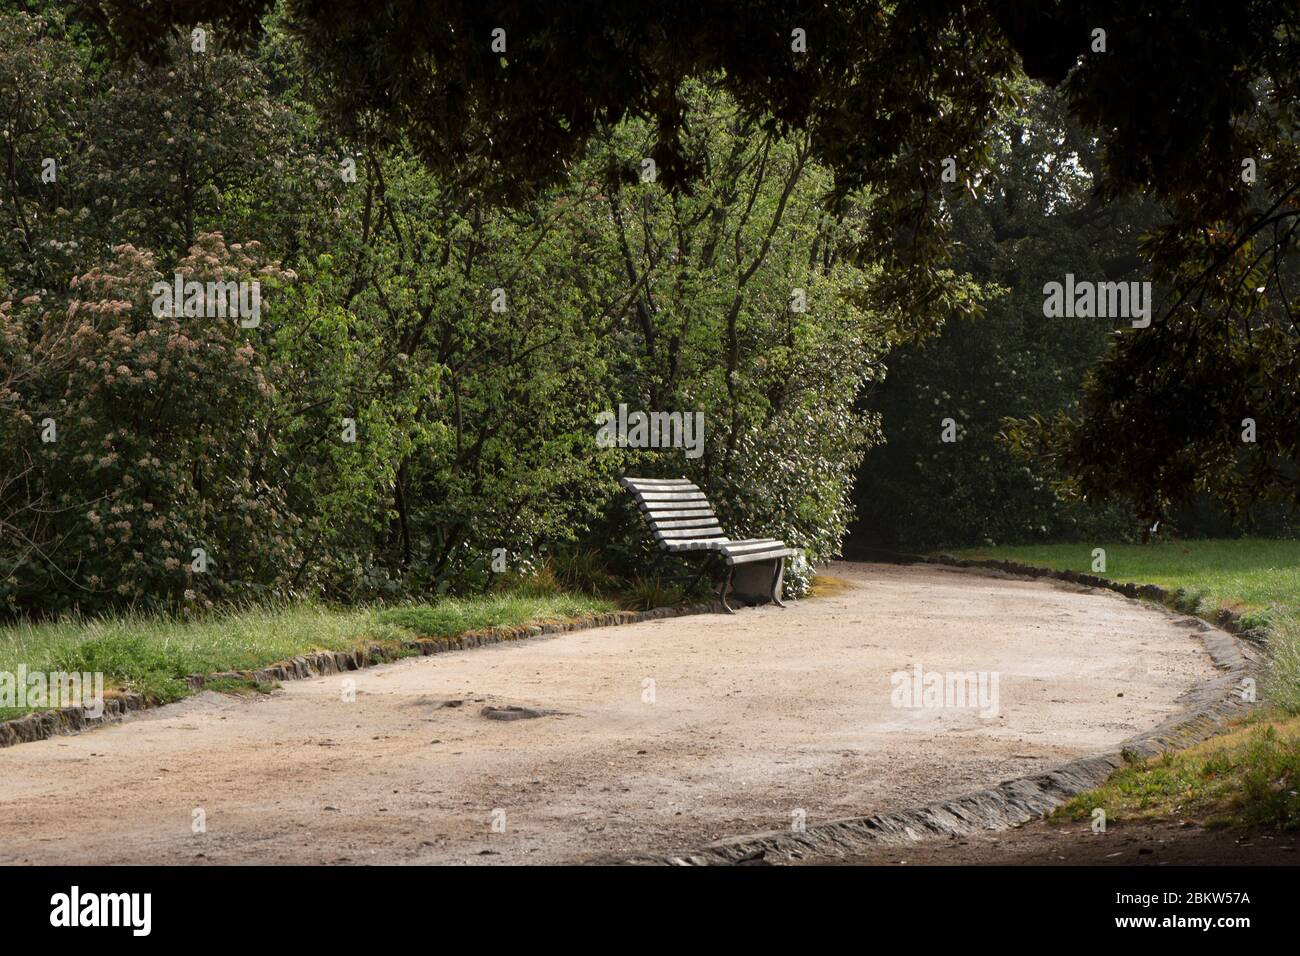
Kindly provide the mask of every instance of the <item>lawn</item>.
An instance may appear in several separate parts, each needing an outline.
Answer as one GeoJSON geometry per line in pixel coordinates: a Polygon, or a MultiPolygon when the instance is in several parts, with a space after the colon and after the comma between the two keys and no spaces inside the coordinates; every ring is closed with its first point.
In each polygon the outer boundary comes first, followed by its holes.
{"type": "MultiPolygon", "coordinates": [[[[0,672],[16,673],[20,664],[29,671],[103,672],[105,687],[139,692],[159,702],[177,699],[187,693],[186,675],[253,669],[316,650],[349,650],[378,643],[395,646],[414,637],[444,637],[484,628],[569,619],[616,609],[611,602],[594,597],[521,591],[386,608],[367,607],[340,609],[311,604],[226,610],[190,622],[162,616],[127,615],[98,619],[71,619],[37,624],[19,623],[0,627],[0,672]]],[[[0,720],[24,712],[15,708],[0,708],[0,720]]]]}

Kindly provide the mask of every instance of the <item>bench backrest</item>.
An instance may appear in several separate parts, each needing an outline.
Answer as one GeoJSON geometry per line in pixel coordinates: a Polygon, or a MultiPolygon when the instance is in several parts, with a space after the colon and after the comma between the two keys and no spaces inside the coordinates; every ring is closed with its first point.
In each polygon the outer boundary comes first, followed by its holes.
{"type": "Polygon", "coordinates": [[[620,482],[632,492],[657,541],[674,551],[684,545],[702,545],[728,540],[706,496],[697,486],[685,478],[673,479],[655,479],[623,478],[620,482]]]}

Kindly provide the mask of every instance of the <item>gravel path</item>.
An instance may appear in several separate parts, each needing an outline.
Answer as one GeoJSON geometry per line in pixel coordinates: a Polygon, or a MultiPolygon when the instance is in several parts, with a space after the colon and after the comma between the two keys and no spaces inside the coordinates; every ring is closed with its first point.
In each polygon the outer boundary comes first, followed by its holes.
{"type": "Polygon", "coordinates": [[[809,821],[895,809],[951,797],[1103,749],[1178,712],[1180,694],[1215,672],[1196,635],[1158,611],[1114,594],[1050,582],[1001,579],[936,567],[839,563],[827,570],[851,583],[835,596],[726,615],[694,616],[582,631],[415,659],[339,676],[289,683],[271,696],[247,698],[205,694],[90,733],[0,749],[0,863],[547,863],[698,845],[721,837],[784,827],[800,812],[809,821]],[[997,676],[997,707],[901,708],[893,705],[893,673],[985,672],[997,676]],[[355,681],[355,700],[344,700],[346,680],[355,681]],[[206,832],[193,832],[201,810],[206,832]]]}

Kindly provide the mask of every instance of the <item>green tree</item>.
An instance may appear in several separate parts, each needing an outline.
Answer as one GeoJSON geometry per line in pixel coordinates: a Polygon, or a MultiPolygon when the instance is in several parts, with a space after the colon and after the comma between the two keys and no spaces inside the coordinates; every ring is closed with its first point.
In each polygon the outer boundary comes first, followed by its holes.
{"type": "Polygon", "coordinates": [[[983,288],[986,298],[979,318],[949,321],[936,337],[896,348],[883,360],[889,371],[867,401],[884,419],[884,444],[868,452],[854,492],[859,511],[856,539],[894,549],[927,550],[935,547],[1067,539],[1099,534],[1126,535],[1139,530],[1135,517],[1124,509],[1063,503],[1041,465],[1020,459],[1001,437],[1007,418],[1075,410],[1083,376],[1105,355],[1119,321],[1094,318],[1044,318],[1042,287],[1071,273],[1096,281],[1133,281],[1145,278],[1145,265],[1137,253],[1141,235],[1161,221],[1155,204],[1121,200],[1105,203],[1095,193],[1099,161],[1095,141],[1072,122],[1056,97],[1031,91],[1023,108],[1011,113],[997,128],[994,161],[974,196],[952,186],[953,234],[960,243],[956,264],[983,288]],[[946,419],[952,419],[954,441],[944,441],[946,419]]]}
{"type": "Polygon", "coordinates": [[[88,260],[103,251],[85,222],[84,191],[78,179],[80,155],[87,135],[86,108],[90,92],[83,74],[84,54],[66,35],[63,21],[22,15],[4,17],[5,29],[0,32],[0,77],[6,78],[0,94],[0,224],[6,239],[0,243],[0,294],[23,296],[63,288],[88,260]]]}
{"type": "MultiPolygon", "coordinates": [[[[946,316],[941,299],[960,298],[941,271],[949,252],[937,173],[943,157],[955,157],[964,176],[979,176],[988,131],[1017,68],[1058,91],[1074,118],[1100,140],[1099,192],[1107,199],[1148,193],[1170,216],[1146,248],[1157,278],[1172,287],[1159,321],[1124,338],[1090,383],[1079,414],[1021,428],[1020,445],[1074,476],[1064,487],[1092,497],[1121,486],[1147,519],[1202,488],[1236,509],[1260,495],[1295,500],[1300,410],[1287,390],[1295,344],[1288,286],[1300,187],[1295,107],[1300,91],[1300,10],[1292,0],[1258,0],[1215,6],[1189,0],[1134,4],[1117,0],[845,2],[802,6],[779,2],[631,7],[592,2],[542,6],[509,1],[391,3],[287,3],[287,22],[315,69],[330,78],[332,114],[345,126],[372,112],[385,117],[394,135],[408,135],[433,168],[516,198],[557,181],[605,120],[642,115],[658,130],[654,155],[670,183],[683,188],[695,178],[681,139],[686,81],[719,75],[749,118],[809,134],[813,156],[833,171],[837,199],[868,186],[874,199],[862,242],[863,261],[883,263],[893,296],[924,330],[946,316]],[[1243,449],[1241,418],[1267,419],[1266,439],[1243,449]],[[1246,160],[1258,167],[1254,185],[1241,178],[1246,160]],[[491,43],[496,29],[505,30],[506,49],[491,43]]],[[[141,18],[135,2],[104,0],[84,8],[118,53],[157,57],[172,26],[210,20],[236,35],[253,35],[272,0],[188,0],[141,18]]]]}
{"type": "Polygon", "coordinates": [[[727,93],[713,84],[699,84],[687,90],[682,149],[704,173],[691,195],[674,194],[648,175],[655,130],[644,122],[627,122],[613,132],[579,172],[597,182],[607,214],[591,218],[595,253],[588,281],[607,282],[627,306],[613,313],[606,336],[614,345],[615,399],[634,409],[703,411],[707,437],[700,458],[692,460],[675,453],[630,454],[627,469],[669,476],[689,474],[706,488],[733,536],[780,535],[818,561],[837,554],[850,513],[848,495],[857,461],[878,432],[875,417],[856,414],[855,403],[873,362],[896,331],[896,324],[868,307],[870,274],[854,266],[849,256],[864,210],[857,202],[828,215],[819,201],[830,187],[829,171],[815,163],[807,136],[783,137],[748,120],[727,93]]]}

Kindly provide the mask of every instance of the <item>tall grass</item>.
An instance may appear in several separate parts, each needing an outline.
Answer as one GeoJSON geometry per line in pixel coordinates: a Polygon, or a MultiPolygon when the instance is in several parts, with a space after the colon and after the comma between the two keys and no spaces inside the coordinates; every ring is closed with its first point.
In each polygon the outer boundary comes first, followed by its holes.
{"type": "Polygon", "coordinates": [[[1300,714],[1300,622],[1293,616],[1275,615],[1268,633],[1269,656],[1267,673],[1262,690],[1263,700],[1276,706],[1291,714],[1300,714]]]}
{"type": "Polygon", "coordinates": [[[1097,807],[1105,810],[1108,820],[1130,820],[1189,817],[1214,825],[1300,829],[1300,718],[1252,723],[1187,749],[1135,762],[1115,772],[1104,785],[1075,797],[1052,814],[1056,820],[1087,820],[1097,807]]]}
{"type": "Polygon", "coordinates": [[[615,609],[613,603],[583,595],[551,594],[525,591],[521,592],[495,593],[469,598],[447,598],[436,603],[394,608],[378,612],[377,621],[384,625],[397,627],[418,636],[431,637],[444,637],[484,628],[562,620],[615,609]]]}

